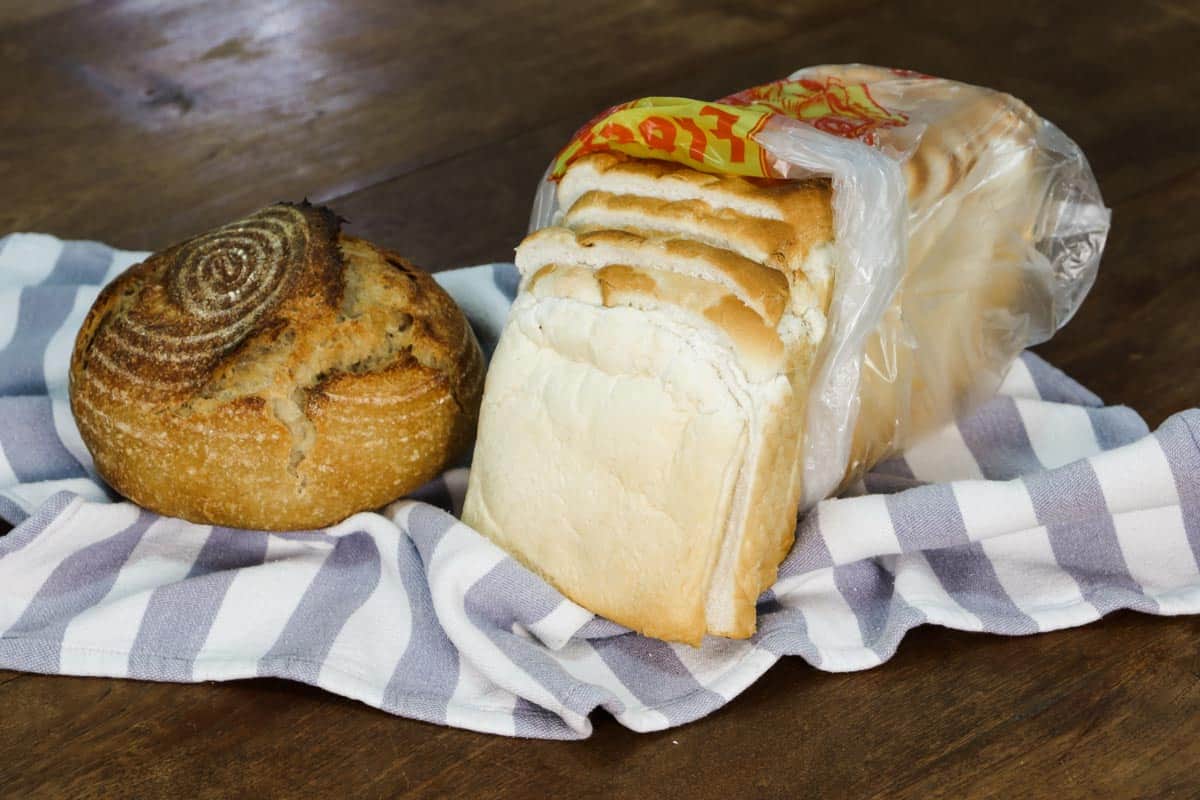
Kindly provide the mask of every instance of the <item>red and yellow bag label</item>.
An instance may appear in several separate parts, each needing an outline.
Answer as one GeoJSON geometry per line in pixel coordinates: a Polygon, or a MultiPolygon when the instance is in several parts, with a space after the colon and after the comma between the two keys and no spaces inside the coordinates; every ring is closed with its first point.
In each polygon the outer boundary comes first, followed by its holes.
{"type": "Polygon", "coordinates": [[[557,181],[574,160],[594,152],[619,152],[638,157],[673,161],[707,172],[755,177],[774,177],[767,152],[756,142],[755,135],[776,114],[796,119],[828,133],[874,145],[878,143],[878,130],[906,125],[907,116],[886,109],[872,98],[866,83],[844,83],[835,77],[820,79],[785,80],[749,89],[714,103],[683,98],[647,97],[612,107],[581,128],[556,158],[551,178],[557,181]]]}
{"type": "Polygon", "coordinates": [[[890,111],[874,100],[866,83],[845,83],[834,77],[822,79],[803,78],[791,81],[786,80],[751,88],[726,98],[723,102],[744,106],[771,110],[782,115],[808,123],[819,130],[846,138],[858,139],[869,145],[876,145],[880,129],[906,125],[908,118],[903,114],[890,111]]]}
{"type": "Polygon", "coordinates": [[[579,131],[557,157],[551,178],[559,179],[570,163],[589,153],[617,151],[637,157],[671,160],[705,171],[748,176],[770,175],[765,152],[752,137],[774,113],[764,108],[742,107],[681,98],[647,97],[613,107],[579,131]]]}

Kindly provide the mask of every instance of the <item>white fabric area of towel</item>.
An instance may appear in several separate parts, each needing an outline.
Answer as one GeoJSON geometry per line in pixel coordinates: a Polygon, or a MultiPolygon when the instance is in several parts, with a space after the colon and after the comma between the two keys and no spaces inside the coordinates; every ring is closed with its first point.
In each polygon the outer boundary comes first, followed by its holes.
{"type": "MultiPolygon", "coordinates": [[[[758,634],[744,642],[709,638],[700,649],[644,638],[581,610],[458,520],[467,471],[451,470],[411,497],[376,513],[361,513],[324,532],[270,533],[233,530],[164,518],[120,500],[97,477],[68,410],[67,366],[76,331],[102,284],[144,255],[36,234],[14,234],[0,240],[0,515],[17,526],[0,540],[0,668],[182,682],[273,676],[302,681],[402,716],[506,735],[578,739],[591,733],[590,712],[601,706],[634,731],[658,730],[698,719],[732,700],[783,655],[797,655],[823,671],[865,670],[888,660],[909,628],[925,623],[1004,634],[1030,634],[1088,623],[1120,607],[1161,615],[1200,612],[1200,410],[1177,413],[1152,434],[1129,408],[1109,406],[1031,353],[1016,361],[997,399],[866,476],[859,495],[824,501],[800,522],[797,544],[759,605],[758,634]]],[[[514,267],[500,263],[437,275],[468,313],[487,352],[492,349],[517,285],[514,267]]]]}

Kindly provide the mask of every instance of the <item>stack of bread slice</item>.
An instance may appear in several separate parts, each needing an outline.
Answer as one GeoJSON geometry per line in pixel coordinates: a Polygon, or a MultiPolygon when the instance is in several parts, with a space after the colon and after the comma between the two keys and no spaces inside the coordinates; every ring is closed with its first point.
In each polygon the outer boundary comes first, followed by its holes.
{"type": "Polygon", "coordinates": [[[801,491],[801,444],[810,372],[823,337],[835,270],[830,186],[827,181],[764,181],[703,173],[681,165],[605,153],[586,156],[571,164],[558,186],[559,223],[529,235],[516,251],[522,285],[490,366],[463,518],[582,606],[645,634],[697,644],[706,633],[744,638],[755,630],[755,600],[774,580],[778,564],[792,543],[801,491]]]}

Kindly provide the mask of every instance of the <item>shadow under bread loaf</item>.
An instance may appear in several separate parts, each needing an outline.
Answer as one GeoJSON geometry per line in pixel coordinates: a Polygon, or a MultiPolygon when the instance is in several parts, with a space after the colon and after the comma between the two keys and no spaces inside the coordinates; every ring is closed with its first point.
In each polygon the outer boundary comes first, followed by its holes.
{"type": "Polygon", "coordinates": [[[70,368],[70,399],[75,418],[100,475],[118,491],[148,509],[194,521],[235,527],[285,530],[324,527],[358,511],[377,508],[429,480],[468,447],[474,435],[484,370],[481,351],[462,312],[430,276],[392,252],[340,233],[340,221],[330,210],[306,204],[277,204],[155,254],[126,271],[101,292],[78,334],[70,368]]]}

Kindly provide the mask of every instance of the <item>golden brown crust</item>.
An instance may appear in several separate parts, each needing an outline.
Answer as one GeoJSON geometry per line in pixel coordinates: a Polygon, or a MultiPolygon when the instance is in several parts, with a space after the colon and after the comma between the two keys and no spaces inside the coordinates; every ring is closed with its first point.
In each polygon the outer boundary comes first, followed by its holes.
{"type": "Polygon", "coordinates": [[[617,153],[598,153],[585,156],[574,162],[560,183],[558,199],[561,208],[570,208],[585,192],[597,189],[613,192],[612,185],[629,185],[632,191],[615,193],[643,194],[671,199],[702,198],[712,207],[739,209],[759,217],[781,220],[802,230],[815,222],[808,216],[814,211],[811,187],[822,183],[749,178],[701,172],[684,165],[668,161],[635,158],[617,153]],[[656,191],[638,191],[643,187],[656,185],[656,191]]]}
{"type": "Polygon", "coordinates": [[[732,295],[726,295],[717,302],[705,308],[702,315],[727,333],[743,353],[752,353],[778,370],[782,368],[784,353],[783,344],[777,332],[763,323],[761,319],[743,303],[732,295]]]}
{"type": "Polygon", "coordinates": [[[804,275],[804,264],[812,248],[833,241],[833,229],[829,181],[796,182],[791,190],[788,208],[800,217],[795,222],[757,217],[729,208],[714,207],[702,199],[672,200],[594,190],[584,193],[565,214],[562,224],[582,234],[608,229],[619,229],[648,238],[683,237],[714,247],[728,250],[741,257],[778,270],[793,278],[814,284],[821,307],[827,309],[832,286],[827,277],[804,275]]]}
{"type": "Polygon", "coordinates": [[[604,305],[612,305],[614,297],[620,292],[638,292],[650,294],[656,293],[657,283],[643,271],[624,265],[610,265],[596,270],[596,277],[601,287],[604,305]]]}
{"type": "Polygon", "coordinates": [[[100,474],[120,492],[153,511],[206,523],[277,530],[321,527],[359,511],[378,507],[429,480],[471,442],[482,385],[483,359],[464,316],[431,277],[394,254],[338,232],[338,221],[329,211],[304,204],[275,206],[156,254],[123,274],[101,293],[78,334],[70,371],[71,407],[100,474]]]}
{"type": "Polygon", "coordinates": [[[525,289],[535,297],[565,297],[586,301],[590,296],[599,304],[607,307],[626,306],[646,309],[670,307],[693,316],[699,325],[711,324],[732,343],[742,365],[751,376],[762,377],[777,374],[784,367],[785,351],[779,335],[738,298],[720,286],[704,280],[662,271],[637,268],[624,265],[612,265],[596,270],[576,266],[548,264],[533,275],[525,289]]]}
{"type": "Polygon", "coordinates": [[[733,291],[768,324],[776,326],[789,302],[788,278],[778,271],[739,256],[732,252],[687,239],[649,239],[622,230],[601,230],[579,235],[566,228],[552,227],[540,230],[527,237],[517,250],[517,264],[523,274],[532,272],[548,263],[576,263],[598,268],[614,264],[648,267],[704,278],[724,285],[733,291]]]}

